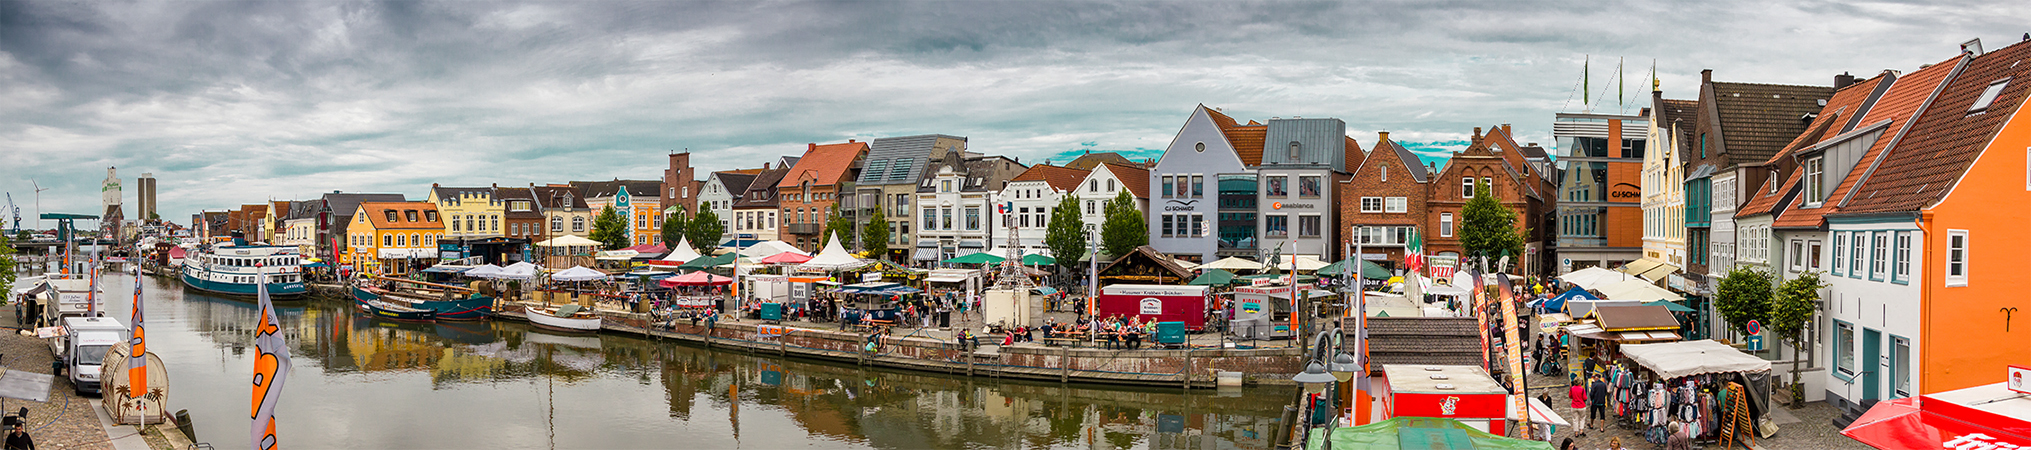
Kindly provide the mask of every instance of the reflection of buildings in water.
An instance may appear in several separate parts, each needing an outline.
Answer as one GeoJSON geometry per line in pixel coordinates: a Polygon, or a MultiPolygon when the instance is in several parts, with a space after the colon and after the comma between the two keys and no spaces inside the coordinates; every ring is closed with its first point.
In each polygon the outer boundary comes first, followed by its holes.
{"type": "MultiPolygon", "coordinates": [[[[222,348],[230,348],[237,354],[253,345],[253,329],[259,321],[259,306],[251,299],[244,301],[214,297],[183,289],[182,298],[185,312],[192,318],[193,328],[222,348]]],[[[327,313],[319,309],[296,305],[287,306],[277,305],[277,316],[282,328],[282,333],[294,353],[320,354],[326,342],[323,338],[328,330],[320,326],[331,322],[326,319],[327,313]]],[[[144,295],[161,295],[150,291],[144,291],[144,295]]]]}
{"type": "Polygon", "coordinates": [[[472,381],[493,379],[503,373],[508,361],[502,359],[466,353],[450,348],[445,348],[432,370],[433,382],[443,382],[461,380],[472,381]]]}
{"type": "Polygon", "coordinates": [[[347,337],[346,343],[354,364],[361,371],[392,371],[423,369],[433,369],[445,348],[414,330],[401,328],[406,325],[372,320],[363,322],[367,326],[353,328],[347,337]]]}

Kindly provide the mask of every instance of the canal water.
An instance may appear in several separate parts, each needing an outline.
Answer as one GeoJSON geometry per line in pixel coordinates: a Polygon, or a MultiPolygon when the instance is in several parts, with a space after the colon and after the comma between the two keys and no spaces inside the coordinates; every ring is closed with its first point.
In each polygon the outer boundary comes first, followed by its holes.
{"type": "MultiPolygon", "coordinates": [[[[384,321],[358,314],[337,299],[277,302],[295,362],[277,416],[283,445],[313,448],[960,448],[1025,449],[1046,448],[1265,449],[1292,388],[1197,390],[1072,385],[926,374],[706,349],[672,342],[613,335],[575,336],[549,334],[516,322],[410,324],[384,321]]],[[[189,409],[199,441],[223,448],[246,445],[253,325],[259,312],[251,299],[222,298],[187,290],[172,279],[144,279],[149,345],[168,365],[170,410],[189,409]]],[[[101,284],[110,295],[109,314],[127,320],[133,278],[114,275],[101,284]]]]}

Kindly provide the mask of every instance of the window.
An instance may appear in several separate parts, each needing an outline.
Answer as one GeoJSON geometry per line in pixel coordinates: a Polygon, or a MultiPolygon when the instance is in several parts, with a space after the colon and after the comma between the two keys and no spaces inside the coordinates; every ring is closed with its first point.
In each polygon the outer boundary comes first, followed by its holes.
{"type": "Polygon", "coordinates": [[[1096,179],[1092,180],[1089,180],[1089,192],[1099,192],[1099,181],[1096,179]]]}
{"type": "Polygon", "coordinates": [[[1205,222],[1203,214],[1193,214],[1191,217],[1191,235],[1194,237],[1201,237],[1205,236],[1205,222]]]}
{"type": "Polygon", "coordinates": [[[1191,177],[1192,195],[1195,198],[1202,198],[1204,195],[1204,177],[1202,176],[1196,175],[1191,177]]]}
{"type": "Polygon", "coordinates": [[[950,230],[954,229],[953,221],[954,217],[954,212],[952,208],[940,208],[940,229],[950,230]]]}
{"type": "Polygon", "coordinates": [[[1293,141],[1288,144],[1288,158],[1292,160],[1297,160],[1301,158],[1302,147],[1301,142],[1293,141]]]}
{"type": "Polygon", "coordinates": [[[1836,336],[1834,336],[1834,342],[1836,346],[1837,367],[1840,372],[1851,377],[1856,373],[1855,340],[1855,331],[1853,325],[1846,322],[1836,321],[1836,336]]]}
{"type": "Polygon", "coordinates": [[[550,222],[551,224],[551,232],[563,232],[563,217],[552,217],[550,222]]]}
{"type": "Polygon", "coordinates": [[[426,221],[433,222],[439,222],[439,217],[438,212],[433,210],[425,210],[425,215],[426,221]]]}
{"type": "Polygon", "coordinates": [[[416,210],[404,210],[404,216],[408,222],[418,222],[418,215],[416,210]]]}
{"type": "Polygon", "coordinates": [[[1805,193],[1807,197],[1806,203],[1817,204],[1824,200],[1823,185],[1824,157],[1815,157],[1807,160],[1804,164],[1805,173],[1803,178],[1805,193]]]}
{"type": "Polygon", "coordinates": [[[1265,215],[1265,234],[1269,236],[1278,237],[1283,237],[1287,235],[1288,231],[1288,215],[1276,214],[1278,215],[1265,215]]]}
{"type": "Polygon", "coordinates": [[[460,226],[459,222],[455,221],[454,220],[451,224],[451,229],[455,232],[460,231],[460,226]]]}
{"type": "Polygon", "coordinates": [[[1475,191],[1475,181],[1473,177],[1462,177],[1462,199],[1470,199],[1474,197],[1475,191]]]}
{"type": "Polygon", "coordinates": [[[1381,165],[1379,174],[1380,176],[1380,181],[1387,182],[1388,180],[1388,170],[1390,168],[1386,165],[1381,165]]]}
{"type": "Polygon", "coordinates": [[[1160,216],[1161,228],[1161,236],[1168,237],[1174,236],[1174,221],[1175,215],[1171,214],[1164,214],[1160,216]]]}
{"type": "Polygon", "coordinates": [[[1623,158],[1644,158],[1645,156],[1647,143],[1645,139],[1623,139],[1623,158]]]}
{"type": "Polygon", "coordinates": [[[493,231],[500,231],[500,216],[496,215],[497,216],[492,216],[490,230],[493,231]]]}
{"type": "Polygon", "coordinates": [[[1174,176],[1161,176],[1161,196],[1164,198],[1171,198],[1174,194],[1174,176]]]}
{"type": "Polygon", "coordinates": [[[384,210],[385,217],[388,222],[395,222],[399,220],[397,214],[396,210],[384,210]]]}
{"type": "Polygon", "coordinates": [[[1093,200],[1089,200],[1085,202],[1086,204],[1086,209],[1085,213],[1090,215],[1095,213],[1095,206],[1097,201],[1093,200]]]}
{"type": "Polygon", "coordinates": [[[1871,232],[1872,251],[1870,258],[1870,277],[1874,280],[1884,280],[1890,263],[1889,259],[1890,253],[1888,246],[1889,238],[1889,232],[1871,232]]]}
{"type": "Polygon", "coordinates": [[[1490,177],[1483,177],[1480,181],[1482,185],[1484,185],[1490,188],[1490,193],[1494,192],[1495,186],[1490,177]]]}
{"type": "Polygon", "coordinates": [[[1111,178],[1106,180],[1107,182],[1106,186],[1108,192],[1115,192],[1117,189],[1116,184],[1116,180],[1111,178]]]}
{"type": "Polygon", "coordinates": [[[1834,247],[1832,259],[1832,273],[1836,275],[1843,275],[1845,255],[1848,250],[1847,232],[1834,232],[1834,247]]]}
{"type": "Polygon", "coordinates": [[[1892,281],[1900,283],[1908,282],[1909,278],[1911,258],[1910,252],[1911,248],[1911,231],[1897,231],[1895,235],[1894,251],[1895,265],[1892,281]]]}
{"type": "Polygon", "coordinates": [[[1804,242],[1801,240],[1792,240],[1790,246],[1790,258],[1789,267],[1792,272],[1801,272],[1804,268],[1804,242]]]}
{"type": "Polygon", "coordinates": [[[1299,193],[1300,197],[1309,198],[1315,198],[1320,197],[1322,188],[1322,177],[1316,176],[1301,176],[1300,179],[1299,193]]]}
{"type": "Polygon", "coordinates": [[[937,209],[926,209],[922,211],[924,212],[923,227],[925,229],[937,229],[936,224],[937,209]]]}
{"type": "Polygon", "coordinates": [[[1961,286],[1967,286],[1968,280],[1968,230],[1948,230],[1948,243],[1947,262],[1946,285],[1950,287],[1961,286]]]}
{"type": "Polygon", "coordinates": [[[1911,386],[1910,373],[1912,369],[1910,358],[1910,343],[1907,338],[1899,337],[1893,337],[1891,364],[1891,385],[1894,397],[1899,398],[1910,397],[1913,390],[1911,386]]]}
{"type": "Polygon", "coordinates": [[[1361,212],[1366,213],[1378,213],[1383,212],[1384,206],[1382,197],[1362,197],[1360,201],[1361,212]]]}
{"type": "Polygon", "coordinates": [[[965,213],[966,227],[967,230],[979,230],[980,226],[980,212],[981,208],[977,207],[966,207],[968,208],[963,208],[965,213]]]}
{"type": "Polygon", "coordinates": [[[1849,239],[1851,247],[1849,252],[1850,258],[1848,262],[1849,273],[1850,277],[1857,278],[1861,278],[1867,269],[1863,266],[1863,262],[1868,243],[1864,240],[1868,233],[1866,232],[1853,232],[1849,239]]]}
{"type": "Polygon", "coordinates": [[[390,247],[394,246],[394,235],[383,235],[382,244],[383,247],[390,247]]]}
{"type": "Polygon", "coordinates": [[[2007,86],[2009,79],[1995,81],[1988,86],[1983,93],[1973,104],[1968,111],[1971,113],[1985,111],[1999,96],[2003,89],[2007,86]]]}
{"type": "Polygon", "coordinates": [[[1266,178],[1265,190],[1265,195],[1273,197],[1283,197],[1288,195],[1286,183],[1287,183],[1287,176],[1270,176],[1266,178]]]}
{"type": "Polygon", "coordinates": [[[1703,133],[1700,136],[1699,148],[1700,152],[1700,158],[1704,159],[1707,157],[1708,147],[1708,138],[1707,134],[1703,133]]]}
{"type": "Polygon", "coordinates": [[[1317,237],[1321,235],[1321,216],[1317,215],[1301,215],[1299,218],[1299,235],[1305,237],[1317,237]]]}
{"type": "Polygon", "coordinates": [[[1441,237],[1452,237],[1454,229],[1453,213],[1441,213],[1440,232],[1441,237]]]}

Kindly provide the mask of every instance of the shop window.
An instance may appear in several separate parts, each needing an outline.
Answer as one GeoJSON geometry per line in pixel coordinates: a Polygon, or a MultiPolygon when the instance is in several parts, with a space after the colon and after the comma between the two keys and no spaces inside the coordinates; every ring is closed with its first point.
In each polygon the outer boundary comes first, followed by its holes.
{"type": "Polygon", "coordinates": [[[1844,322],[1836,321],[1836,335],[1834,339],[1836,347],[1837,367],[1841,373],[1851,378],[1856,374],[1855,337],[1854,325],[1844,322]]]}

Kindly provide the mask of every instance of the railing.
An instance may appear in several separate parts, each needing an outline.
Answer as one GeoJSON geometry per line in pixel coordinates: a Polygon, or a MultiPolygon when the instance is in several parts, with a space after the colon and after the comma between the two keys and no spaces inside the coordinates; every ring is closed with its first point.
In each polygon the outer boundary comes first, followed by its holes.
{"type": "Polygon", "coordinates": [[[793,234],[799,234],[814,235],[820,233],[820,224],[814,223],[792,223],[786,225],[786,232],[793,234]]]}

